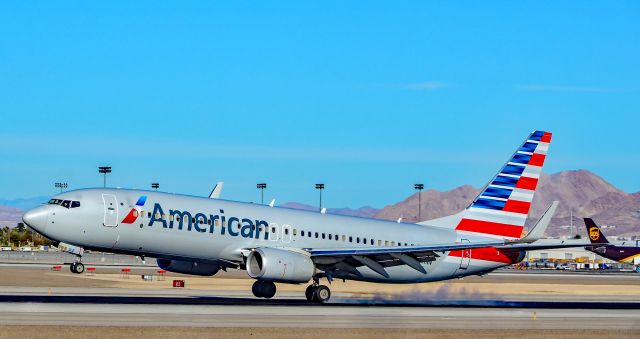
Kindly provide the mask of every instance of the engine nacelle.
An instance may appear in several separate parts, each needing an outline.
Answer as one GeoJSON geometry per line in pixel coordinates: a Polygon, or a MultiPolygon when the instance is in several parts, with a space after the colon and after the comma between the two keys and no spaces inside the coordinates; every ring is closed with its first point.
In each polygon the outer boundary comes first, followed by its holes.
{"type": "Polygon", "coordinates": [[[209,263],[187,261],[164,259],[157,259],[157,264],[160,268],[171,272],[194,275],[205,276],[212,276],[216,274],[220,269],[220,265],[209,263]]]}
{"type": "Polygon", "coordinates": [[[282,249],[270,248],[257,248],[248,255],[246,263],[246,269],[248,274],[251,278],[269,281],[291,283],[303,283],[308,281],[312,278],[315,271],[315,266],[309,256],[305,254],[282,249]]]}

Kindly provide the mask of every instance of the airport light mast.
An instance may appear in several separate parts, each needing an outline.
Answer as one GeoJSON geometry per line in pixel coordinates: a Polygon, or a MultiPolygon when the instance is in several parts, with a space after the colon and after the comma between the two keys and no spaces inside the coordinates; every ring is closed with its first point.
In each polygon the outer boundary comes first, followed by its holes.
{"type": "Polygon", "coordinates": [[[112,167],[110,166],[99,166],[99,173],[103,174],[104,178],[103,179],[103,187],[107,188],[106,187],[106,176],[107,174],[112,172],[112,167]]]}
{"type": "Polygon", "coordinates": [[[158,190],[160,186],[160,184],[156,182],[155,182],[151,184],[151,187],[157,191],[158,191],[158,190]]]}
{"type": "Polygon", "coordinates": [[[261,190],[261,204],[264,204],[264,191],[267,187],[267,184],[265,183],[258,183],[257,185],[257,189],[261,190]]]}
{"type": "Polygon", "coordinates": [[[64,192],[63,191],[64,188],[65,190],[68,186],[69,185],[65,182],[66,183],[60,182],[56,182],[54,185],[55,187],[60,189],[60,193],[64,192]]]}
{"type": "Polygon", "coordinates": [[[421,221],[421,193],[424,188],[424,184],[420,184],[414,184],[414,187],[417,191],[418,189],[418,197],[419,201],[418,206],[418,222],[421,221]]]}
{"type": "Polygon", "coordinates": [[[315,187],[318,191],[319,189],[319,210],[322,211],[322,192],[325,187],[326,186],[322,183],[317,183],[319,184],[315,184],[315,187]]]}

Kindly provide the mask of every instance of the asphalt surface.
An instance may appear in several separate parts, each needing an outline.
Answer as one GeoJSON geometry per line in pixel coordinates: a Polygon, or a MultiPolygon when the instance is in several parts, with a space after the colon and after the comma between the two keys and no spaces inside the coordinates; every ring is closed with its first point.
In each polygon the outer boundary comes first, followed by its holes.
{"type": "Polygon", "coordinates": [[[280,303],[280,305],[211,305],[89,304],[63,303],[4,303],[0,304],[0,325],[67,325],[70,321],[76,326],[170,326],[193,327],[273,327],[348,328],[428,328],[441,329],[446,328],[469,329],[521,329],[525,328],[564,329],[625,329],[636,330],[640,328],[640,312],[630,312],[626,310],[588,310],[568,309],[476,308],[344,306],[336,307],[280,303]]]}
{"type": "MultiPolygon", "coordinates": [[[[563,294],[555,295],[553,301],[530,298],[511,300],[501,295],[480,296],[468,293],[469,298],[387,299],[336,292],[329,303],[321,305],[307,303],[297,291],[279,291],[277,298],[269,300],[253,298],[248,290],[149,289],[114,287],[111,282],[83,278],[63,272],[52,274],[49,265],[30,264],[0,265],[3,283],[0,289],[0,326],[94,326],[155,328],[160,326],[169,327],[280,328],[421,329],[543,330],[630,330],[634,333],[640,332],[640,298],[612,299],[596,294],[589,298],[578,299],[563,294]]],[[[468,286],[481,282],[499,286],[516,282],[524,284],[532,281],[549,284],[583,284],[588,290],[594,286],[620,286],[624,291],[636,285],[640,278],[638,274],[621,274],[605,275],[582,273],[549,272],[532,274],[508,271],[494,273],[483,278],[476,277],[451,282],[468,286]]],[[[105,267],[100,269],[119,271],[116,267],[105,267]]],[[[232,278],[241,273],[228,273],[232,278]]]]}

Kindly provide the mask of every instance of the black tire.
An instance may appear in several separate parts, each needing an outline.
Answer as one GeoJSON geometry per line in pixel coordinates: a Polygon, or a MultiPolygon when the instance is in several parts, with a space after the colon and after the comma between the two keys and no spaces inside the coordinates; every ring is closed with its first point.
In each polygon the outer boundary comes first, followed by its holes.
{"type": "Polygon", "coordinates": [[[321,285],[316,287],[314,295],[315,302],[322,303],[326,302],[330,299],[331,295],[330,289],[326,286],[325,285],[321,285]]]}
{"type": "Polygon", "coordinates": [[[253,285],[252,286],[252,293],[253,293],[255,297],[261,298],[263,297],[262,290],[262,283],[259,281],[255,281],[253,285]]]}
{"type": "Polygon", "coordinates": [[[77,274],[82,274],[85,270],[85,266],[81,262],[77,262],[75,266],[75,270],[77,274]]]}
{"type": "Polygon", "coordinates": [[[265,298],[269,299],[275,296],[276,292],[276,285],[272,282],[264,282],[262,286],[263,286],[262,291],[263,295],[263,298],[265,298]]]}
{"type": "Polygon", "coordinates": [[[305,296],[306,298],[309,302],[313,302],[314,300],[315,287],[314,285],[310,285],[306,288],[305,292],[305,296]]]}
{"type": "Polygon", "coordinates": [[[71,263],[69,267],[71,272],[75,274],[77,273],[76,268],[76,263],[74,262],[72,263],[71,263]]]}

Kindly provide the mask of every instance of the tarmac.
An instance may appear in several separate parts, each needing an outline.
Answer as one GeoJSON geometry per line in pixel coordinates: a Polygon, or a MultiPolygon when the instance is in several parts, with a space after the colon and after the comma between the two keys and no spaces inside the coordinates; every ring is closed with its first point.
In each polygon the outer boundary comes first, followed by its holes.
{"type": "Polygon", "coordinates": [[[270,300],[253,298],[250,291],[251,280],[242,272],[229,272],[213,278],[194,277],[172,274],[159,281],[157,275],[151,283],[141,279],[140,274],[153,274],[157,268],[133,267],[134,273],[129,277],[120,276],[120,266],[98,266],[95,274],[74,275],[64,269],[53,273],[49,264],[0,264],[0,338],[21,333],[35,338],[46,332],[48,338],[76,336],[111,337],[126,336],[149,337],[200,337],[205,336],[301,338],[331,335],[335,337],[457,337],[464,336],[483,337],[518,336],[523,338],[548,336],[579,337],[594,335],[601,337],[640,337],[640,275],[631,273],[619,274],[600,274],[552,271],[529,273],[506,271],[442,283],[412,285],[385,285],[354,282],[333,282],[331,303],[321,305],[305,302],[302,292],[307,285],[279,285],[277,297],[270,300]],[[169,287],[172,279],[185,279],[189,288],[177,289],[169,287]],[[208,332],[200,329],[215,328],[208,332]]]}

